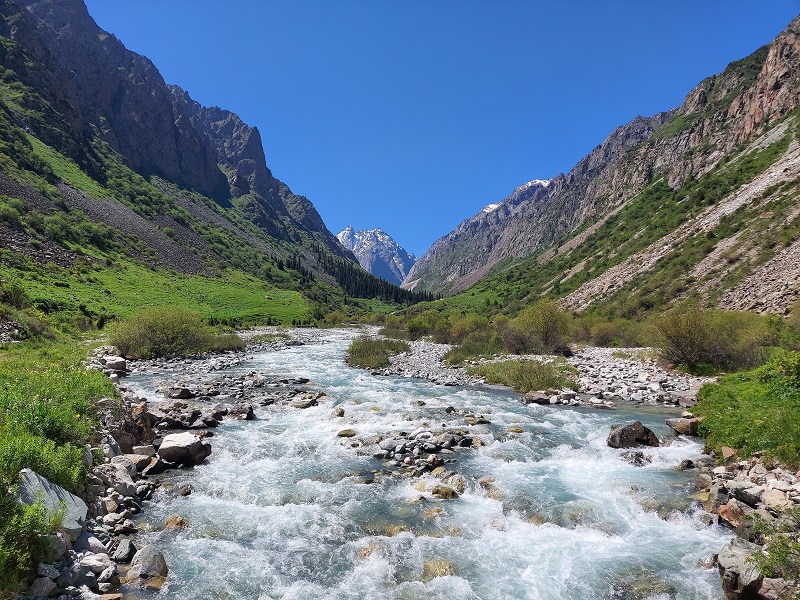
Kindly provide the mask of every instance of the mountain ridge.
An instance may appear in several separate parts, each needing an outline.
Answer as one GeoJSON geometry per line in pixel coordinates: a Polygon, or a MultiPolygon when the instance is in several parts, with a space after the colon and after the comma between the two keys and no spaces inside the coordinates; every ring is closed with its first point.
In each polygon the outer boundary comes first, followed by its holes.
{"type": "Polygon", "coordinates": [[[417,260],[413,253],[409,253],[381,228],[356,231],[350,224],[336,236],[343,246],[354,253],[360,265],[369,272],[390,282],[400,285],[417,260]]]}

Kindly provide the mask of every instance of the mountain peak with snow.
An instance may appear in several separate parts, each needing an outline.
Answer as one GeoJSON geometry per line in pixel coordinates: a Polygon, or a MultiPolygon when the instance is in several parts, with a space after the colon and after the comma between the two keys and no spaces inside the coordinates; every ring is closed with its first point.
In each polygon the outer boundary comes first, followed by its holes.
{"type": "Polygon", "coordinates": [[[354,253],[360,265],[369,272],[399,286],[417,259],[413,254],[408,252],[395,241],[390,235],[380,228],[368,230],[356,230],[350,224],[336,236],[343,246],[354,253]]]}

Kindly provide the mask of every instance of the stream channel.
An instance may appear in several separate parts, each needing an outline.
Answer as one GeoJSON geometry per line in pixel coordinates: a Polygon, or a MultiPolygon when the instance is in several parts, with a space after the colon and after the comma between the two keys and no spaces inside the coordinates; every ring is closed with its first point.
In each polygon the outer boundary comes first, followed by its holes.
{"type": "MultiPolygon", "coordinates": [[[[672,437],[664,422],[664,410],[631,407],[605,411],[581,408],[526,406],[517,394],[497,389],[438,386],[423,380],[371,375],[346,365],[343,358],[354,331],[321,331],[318,343],[261,353],[226,373],[258,372],[270,377],[308,377],[310,389],[329,394],[318,406],[302,410],[282,404],[256,408],[256,421],[225,421],[212,438],[213,452],[204,465],[174,474],[145,510],[143,518],[154,530],[140,537],[162,549],[171,571],[165,588],[142,598],[267,599],[620,599],[723,599],[717,570],[704,565],[731,537],[723,529],[701,523],[702,511],[689,502],[698,472],[677,470],[682,460],[701,457],[701,443],[682,437],[667,446],[646,450],[653,462],[638,468],[605,444],[610,425],[640,419],[663,439],[672,437]],[[434,431],[464,429],[484,445],[440,455],[454,460],[444,466],[466,478],[466,487],[457,499],[440,500],[419,489],[437,480],[429,474],[410,479],[371,456],[378,447],[359,442],[414,431],[419,425],[434,431]],[[162,529],[167,516],[178,513],[190,523],[180,531],[162,529]],[[483,414],[491,423],[469,427],[463,419],[464,409],[483,414]],[[185,498],[167,490],[190,482],[194,490],[185,498]],[[336,437],[345,427],[355,430],[356,438],[336,437]],[[345,409],[345,417],[331,416],[336,406],[345,409]],[[488,475],[495,481],[489,486],[477,482],[488,475]]],[[[138,394],[155,400],[162,375],[132,375],[126,383],[138,394]]],[[[208,374],[218,379],[225,370],[208,374]]]]}

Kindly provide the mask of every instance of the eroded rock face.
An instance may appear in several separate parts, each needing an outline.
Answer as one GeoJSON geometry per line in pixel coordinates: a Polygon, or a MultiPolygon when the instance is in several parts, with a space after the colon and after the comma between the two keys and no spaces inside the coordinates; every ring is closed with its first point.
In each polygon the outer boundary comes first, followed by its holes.
{"type": "Polygon", "coordinates": [[[607,441],[608,446],[615,448],[633,448],[643,446],[659,447],[660,443],[656,435],[639,421],[635,421],[626,425],[612,425],[607,441]]]}

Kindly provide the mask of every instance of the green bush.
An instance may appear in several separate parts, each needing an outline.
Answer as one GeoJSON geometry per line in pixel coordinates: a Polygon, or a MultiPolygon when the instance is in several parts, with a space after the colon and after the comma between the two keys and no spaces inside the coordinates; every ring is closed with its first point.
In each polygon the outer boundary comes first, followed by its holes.
{"type": "Polygon", "coordinates": [[[577,383],[575,377],[577,373],[574,368],[567,364],[563,359],[545,362],[518,360],[487,363],[468,369],[469,374],[484,377],[488,383],[505,385],[523,393],[533,390],[560,389],[564,388],[577,389],[577,383]]]}
{"type": "Polygon", "coordinates": [[[42,535],[54,529],[53,516],[39,503],[29,506],[18,504],[11,494],[2,494],[0,498],[0,513],[3,517],[0,521],[0,597],[14,598],[19,584],[28,578],[36,563],[40,560],[44,550],[42,535]]]}
{"type": "Polygon", "coordinates": [[[0,286],[0,301],[1,301],[17,309],[21,310],[29,307],[31,303],[30,298],[23,284],[18,279],[10,279],[2,282],[0,286]]]}
{"type": "Polygon", "coordinates": [[[376,369],[388,367],[390,363],[389,357],[393,355],[407,351],[411,348],[408,343],[400,340],[384,339],[375,338],[368,336],[359,336],[352,341],[348,349],[347,356],[347,363],[352,366],[372,369],[376,369]]]}
{"type": "Polygon", "coordinates": [[[241,343],[232,337],[216,338],[214,329],[203,322],[197,313],[180,307],[152,307],[142,311],[130,319],[115,326],[109,337],[110,342],[117,347],[122,355],[128,358],[150,358],[166,356],[198,354],[213,349],[219,350],[237,346],[241,343]],[[225,345],[226,339],[229,345],[225,345]]]}
{"type": "Polygon", "coordinates": [[[654,325],[658,335],[662,357],[667,361],[676,365],[681,365],[693,372],[712,372],[722,370],[735,370],[752,367],[761,362],[764,354],[761,346],[766,334],[765,324],[762,318],[752,313],[729,311],[715,311],[704,309],[695,303],[686,302],[675,305],[654,320],[654,325]]]}
{"type": "Polygon", "coordinates": [[[754,523],[754,532],[761,537],[766,549],[755,554],[754,559],[761,572],[766,576],[772,578],[782,578],[795,583],[794,598],[800,597],[800,581],[797,576],[800,572],[800,508],[788,509],[779,514],[777,519],[768,521],[756,513],[752,516],[754,523]]]}
{"type": "Polygon", "coordinates": [[[545,353],[560,353],[567,347],[570,328],[569,315],[561,309],[556,302],[549,300],[540,300],[521,311],[519,315],[510,322],[506,340],[507,347],[512,353],[520,354],[528,352],[545,353]]]}

